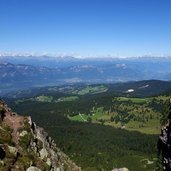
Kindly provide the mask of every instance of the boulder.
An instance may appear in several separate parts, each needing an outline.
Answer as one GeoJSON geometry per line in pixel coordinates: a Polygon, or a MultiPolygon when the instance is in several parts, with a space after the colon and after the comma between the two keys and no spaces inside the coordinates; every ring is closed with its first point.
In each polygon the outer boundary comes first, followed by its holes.
{"type": "Polygon", "coordinates": [[[111,171],[130,171],[128,169],[124,167],[125,168],[116,168],[111,171]]]}
{"type": "Polygon", "coordinates": [[[22,137],[23,137],[28,134],[28,132],[24,130],[18,135],[22,137]]]}
{"type": "Polygon", "coordinates": [[[40,150],[39,155],[40,153],[40,158],[43,159],[47,157],[48,155],[48,153],[46,149],[44,148],[40,150]]]}
{"type": "Polygon", "coordinates": [[[32,166],[30,167],[25,171],[41,171],[39,168],[32,166]]]}

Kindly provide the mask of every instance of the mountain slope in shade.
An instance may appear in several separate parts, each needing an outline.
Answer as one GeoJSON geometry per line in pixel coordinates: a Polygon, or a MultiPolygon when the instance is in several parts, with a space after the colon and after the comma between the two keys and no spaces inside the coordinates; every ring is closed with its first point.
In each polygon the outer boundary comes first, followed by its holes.
{"type": "Polygon", "coordinates": [[[56,145],[52,139],[43,129],[37,126],[32,122],[30,117],[26,117],[20,116],[13,112],[0,100],[0,170],[3,171],[43,171],[81,171],[81,169],[67,157],[64,153],[60,151],[60,149],[56,147],[56,145]]]}

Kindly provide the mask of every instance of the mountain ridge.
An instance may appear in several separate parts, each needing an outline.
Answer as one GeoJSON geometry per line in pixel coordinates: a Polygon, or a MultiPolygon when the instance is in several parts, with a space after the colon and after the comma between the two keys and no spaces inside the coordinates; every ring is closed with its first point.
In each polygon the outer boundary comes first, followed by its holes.
{"type": "Polygon", "coordinates": [[[45,57],[4,57],[0,56],[0,80],[1,84],[0,87],[1,91],[0,94],[8,92],[19,89],[23,89],[33,87],[46,86],[66,84],[83,83],[91,84],[102,83],[110,83],[123,82],[144,80],[148,80],[152,79],[170,81],[171,79],[171,58],[167,57],[163,58],[144,57],[140,58],[110,58],[80,59],[72,57],[62,57],[56,58],[44,56],[45,57]]]}

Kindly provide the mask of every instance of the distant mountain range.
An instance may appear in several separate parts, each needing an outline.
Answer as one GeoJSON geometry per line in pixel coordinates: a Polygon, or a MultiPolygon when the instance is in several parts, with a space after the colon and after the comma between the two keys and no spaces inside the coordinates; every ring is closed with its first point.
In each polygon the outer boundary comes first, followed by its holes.
{"type": "Polygon", "coordinates": [[[152,57],[122,58],[92,58],[82,59],[71,57],[53,57],[43,56],[39,57],[29,56],[25,57],[17,56],[0,56],[0,95],[10,91],[32,87],[40,86],[57,85],[65,84],[82,83],[86,83],[90,84],[97,83],[111,83],[132,81],[145,80],[149,80],[153,79],[171,81],[171,58],[167,57],[163,58],[152,57]]]}

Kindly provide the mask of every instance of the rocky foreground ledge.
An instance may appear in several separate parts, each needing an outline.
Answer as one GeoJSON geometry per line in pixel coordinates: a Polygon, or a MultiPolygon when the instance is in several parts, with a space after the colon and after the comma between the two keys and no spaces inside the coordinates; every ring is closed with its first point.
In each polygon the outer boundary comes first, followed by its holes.
{"type": "Polygon", "coordinates": [[[162,167],[161,169],[159,164],[159,169],[157,170],[170,171],[171,171],[171,98],[170,100],[168,114],[167,120],[166,124],[162,127],[157,146],[158,146],[158,151],[159,159],[161,155],[162,157],[161,161],[162,167]]]}
{"type": "Polygon", "coordinates": [[[57,148],[54,142],[43,129],[39,127],[32,121],[30,117],[26,117],[20,116],[13,112],[7,106],[4,102],[0,101],[0,171],[81,171],[81,168],[76,165],[75,163],[70,160],[68,156],[61,152],[59,148],[57,148]]]}

